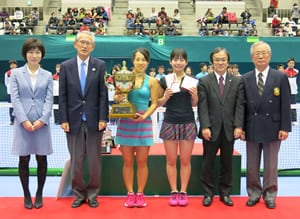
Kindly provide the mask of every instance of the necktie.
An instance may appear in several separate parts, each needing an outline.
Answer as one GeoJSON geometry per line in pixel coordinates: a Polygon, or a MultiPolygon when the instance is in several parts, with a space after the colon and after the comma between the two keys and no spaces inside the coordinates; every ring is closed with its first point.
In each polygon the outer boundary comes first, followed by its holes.
{"type": "Polygon", "coordinates": [[[221,96],[223,96],[224,90],[224,77],[222,76],[220,76],[219,81],[219,88],[221,96]]]}
{"type": "Polygon", "coordinates": [[[83,62],[81,63],[80,78],[80,82],[82,93],[83,95],[84,93],[84,92],[86,80],[85,64],[85,62],[83,62]]]}
{"type": "MultiPolygon", "coordinates": [[[[84,94],[84,92],[86,80],[85,64],[85,62],[83,62],[81,63],[80,78],[80,83],[83,96],[84,94]]],[[[86,115],[84,111],[82,114],[82,120],[85,121],[86,121],[86,115]]]]}
{"type": "Polygon", "coordinates": [[[264,86],[264,82],[262,76],[263,78],[263,74],[261,73],[259,73],[258,76],[258,81],[257,86],[259,95],[261,96],[263,92],[264,86]]]}

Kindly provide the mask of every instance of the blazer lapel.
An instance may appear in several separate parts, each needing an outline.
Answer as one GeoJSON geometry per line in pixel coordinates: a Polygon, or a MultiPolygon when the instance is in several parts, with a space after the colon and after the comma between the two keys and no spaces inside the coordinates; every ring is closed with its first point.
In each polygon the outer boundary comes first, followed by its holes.
{"type": "Polygon", "coordinates": [[[222,102],[224,101],[228,94],[231,86],[232,80],[233,75],[227,73],[225,84],[223,98],[222,97],[222,102]]]}
{"type": "Polygon", "coordinates": [[[74,77],[77,82],[76,85],[77,83],[77,90],[80,95],[83,96],[81,89],[80,80],[78,72],[79,72],[77,63],[77,59],[75,57],[74,59],[74,63],[73,61],[72,66],[70,66],[70,70],[71,69],[75,70],[70,72],[72,72],[71,75],[72,73],[71,77],[74,77]]]}
{"type": "Polygon", "coordinates": [[[275,78],[273,76],[272,71],[269,70],[267,78],[265,84],[263,93],[261,97],[261,101],[263,102],[270,94],[268,93],[273,92],[273,89],[272,88],[275,81],[275,78]]]}
{"type": "Polygon", "coordinates": [[[28,83],[30,92],[33,96],[33,89],[29,74],[29,73],[27,69],[26,64],[23,69],[23,73],[25,81],[28,83]]]}
{"type": "Polygon", "coordinates": [[[213,72],[211,75],[211,81],[213,89],[216,93],[220,102],[224,101],[222,100],[223,98],[220,93],[219,86],[217,79],[217,78],[213,72]]]}
{"type": "Polygon", "coordinates": [[[96,69],[97,71],[95,64],[92,59],[91,57],[89,62],[87,75],[85,87],[85,93],[87,93],[87,91],[93,79],[93,77],[95,73],[96,69]]]}

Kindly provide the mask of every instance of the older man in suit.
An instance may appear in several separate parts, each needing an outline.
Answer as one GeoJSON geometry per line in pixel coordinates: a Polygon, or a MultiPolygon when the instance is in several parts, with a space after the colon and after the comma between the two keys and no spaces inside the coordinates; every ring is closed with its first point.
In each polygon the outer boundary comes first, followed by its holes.
{"type": "Polygon", "coordinates": [[[242,76],[242,80],[245,88],[246,104],[245,134],[247,153],[247,190],[249,198],[246,204],[248,206],[253,206],[257,204],[262,196],[265,202],[267,208],[271,209],[275,208],[275,201],[278,189],[277,184],[277,172],[278,154],[280,147],[281,141],[287,139],[289,130],[291,132],[290,103],[290,89],[288,79],[286,75],[274,69],[270,68],[269,64],[271,57],[271,50],[270,45],[260,40],[252,45],[250,51],[252,60],[256,68],[242,76]],[[264,165],[263,186],[260,181],[260,164],[262,151],[264,165]]]}
{"type": "Polygon", "coordinates": [[[220,156],[221,166],[219,188],[220,199],[226,206],[233,206],[233,202],[229,196],[232,188],[232,159],[234,140],[241,136],[244,122],[244,91],[240,78],[228,73],[227,68],[230,60],[230,56],[228,52],[225,48],[215,48],[210,55],[210,60],[214,68],[214,73],[208,75],[200,79],[198,91],[199,96],[198,109],[198,113],[200,125],[199,137],[203,139],[203,145],[204,151],[203,158],[202,179],[204,198],[202,203],[205,207],[211,205],[214,193],[214,165],[216,154],[220,148],[220,156]]]}
{"type": "Polygon", "coordinates": [[[77,51],[77,57],[73,58],[62,63],[61,67],[59,85],[59,107],[61,127],[66,133],[68,146],[71,157],[72,188],[75,195],[75,199],[72,204],[73,209],[79,207],[88,199],[88,205],[91,207],[98,207],[97,195],[100,189],[101,163],[100,159],[101,151],[101,144],[102,136],[107,124],[108,116],[108,94],[104,79],[105,71],[105,65],[104,61],[90,57],[90,53],[94,50],[95,44],[94,34],[88,31],[78,32],[74,44],[74,46],[77,51]],[[86,185],[84,175],[84,160],[87,159],[89,181],[86,185]]]}

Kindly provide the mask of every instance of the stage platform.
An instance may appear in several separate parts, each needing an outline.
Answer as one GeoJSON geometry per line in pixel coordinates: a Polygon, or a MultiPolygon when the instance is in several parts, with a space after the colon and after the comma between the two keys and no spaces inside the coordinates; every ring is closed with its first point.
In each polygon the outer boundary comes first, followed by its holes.
{"type": "MultiPolygon", "coordinates": [[[[148,161],[149,173],[148,181],[144,193],[147,195],[170,195],[170,190],[165,167],[166,163],[163,144],[161,143],[157,143],[151,147],[150,154],[148,161]]],[[[123,195],[127,192],[124,185],[122,177],[122,159],[121,152],[116,148],[112,148],[111,154],[102,154],[102,178],[100,194],[103,195],[123,195]]],[[[202,168],[203,147],[201,143],[196,143],[194,147],[192,158],[192,172],[187,192],[191,195],[202,195],[202,189],[200,179],[202,168]]],[[[241,164],[241,155],[236,151],[233,152],[233,182],[232,195],[240,195],[241,164]]],[[[70,183],[70,162],[66,161],[58,191],[57,196],[68,196],[72,195],[70,183]]],[[[215,164],[215,175],[218,175],[220,167],[219,160],[219,156],[217,156],[215,164]]],[[[218,179],[216,176],[216,194],[218,194],[218,187],[217,183],[218,179]]]]}

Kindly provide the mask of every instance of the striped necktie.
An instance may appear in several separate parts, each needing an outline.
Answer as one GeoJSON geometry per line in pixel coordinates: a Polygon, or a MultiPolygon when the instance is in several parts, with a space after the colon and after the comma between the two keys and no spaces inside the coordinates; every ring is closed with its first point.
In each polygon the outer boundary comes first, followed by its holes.
{"type": "Polygon", "coordinates": [[[263,78],[263,74],[260,72],[258,75],[258,81],[257,86],[259,95],[261,96],[263,92],[264,88],[264,82],[262,76],[263,78]]]}

